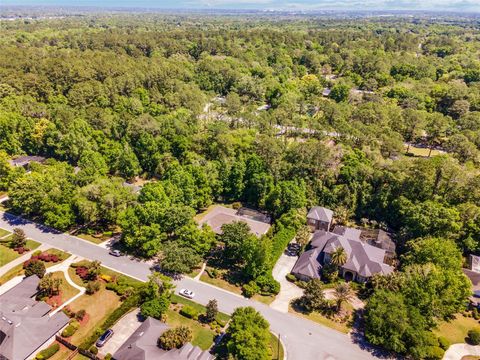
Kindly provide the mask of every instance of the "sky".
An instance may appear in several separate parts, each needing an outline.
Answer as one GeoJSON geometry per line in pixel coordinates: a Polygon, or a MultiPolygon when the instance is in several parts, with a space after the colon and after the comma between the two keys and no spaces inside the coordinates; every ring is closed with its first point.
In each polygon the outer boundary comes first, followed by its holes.
{"type": "Polygon", "coordinates": [[[480,0],[99,0],[0,0],[0,4],[7,5],[43,5],[114,7],[136,7],[174,9],[243,9],[266,10],[427,10],[473,12],[480,12],[480,0]]]}

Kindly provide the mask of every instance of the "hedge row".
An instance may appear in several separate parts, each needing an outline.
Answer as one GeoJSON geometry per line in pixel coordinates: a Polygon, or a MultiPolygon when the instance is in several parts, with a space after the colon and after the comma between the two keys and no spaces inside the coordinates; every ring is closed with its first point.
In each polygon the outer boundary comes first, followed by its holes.
{"type": "Polygon", "coordinates": [[[296,234],[296,230],[292,228],[283,228],[277,232],[272,238],[272,246],[271,255],[272,253],[271,262],[271,266],[273,270],[273,268],[280,257],[283,253],[290,242],[294,238],[296,234]]]}
{"type": "Polygon", "coordinates": [[[100,327],[96,328],[92,335],[85,340],[79,347],[82,349],[87,350],[95,343],[99,336],[101,336],[104,331],[110,328],[125,314],[134,308],[138,307],[141,303],[141,299],[140,294],[136,293],[127,298],[118,308],[113,311],[100,327]]]}
{"type": "Polygon", "coordinates": [[[36,357],[37,360],[44,360],[49,358],[59,351],[60,347],[61,346],[57,343],[55,343],[53,344],[47,348],[41,351],[40,352],[36,357]]]}

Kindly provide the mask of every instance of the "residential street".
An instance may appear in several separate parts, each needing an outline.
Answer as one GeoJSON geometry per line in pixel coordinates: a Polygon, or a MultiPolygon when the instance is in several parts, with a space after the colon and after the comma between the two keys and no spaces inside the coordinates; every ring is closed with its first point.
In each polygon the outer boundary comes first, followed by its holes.
{"type": "MultiPolygon", "coordinates": [[[[362,349],[360,345],[353,343],[351,337],[312,322],[287,313],[280,312],[261,303],[250,300],[204,283],[188,278],[177,281],[177,291],[184,287],[196,292],[195,301],[205,304],[212,298],[217,298],[220,311],[231,313],[236,307],[245,306],[252,306],[259,310],[270,323],[272,332],[280,335],[282,340],[286,347],[287,358],[291,360],[315,360],[332,359],[358,360],[375,358],[370,352],[362,349]]],[[[11,231],[16,227],[22,228],[27,236],[37,241],[88,259],[101,261],[103,265],[141,280],[146,280],[151,271],[147,263],[126,256],[118,257],[110,256],[107,249],[77,238],[25,220],[0,211],[0,227],[11,231]]]]}

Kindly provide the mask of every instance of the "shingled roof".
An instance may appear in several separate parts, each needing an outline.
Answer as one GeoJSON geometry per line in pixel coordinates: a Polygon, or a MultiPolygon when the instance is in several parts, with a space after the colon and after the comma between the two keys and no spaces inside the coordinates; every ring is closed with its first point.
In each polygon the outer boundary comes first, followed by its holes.
{"type": "Polygon", "coordinates": [[[204,360],[209,360],[214,359],[212,355],[189,343],[186,344],[179,349],[174,349],[167,351],[162,349],[157,346],[157,340],[162,333],[169,329],[169,326],[165,323],[150,317],[148,317],[138,328],[122,345],[112,357],[116,360],[204,360]]]}
{"type": "Polygon", "coordinates": [[[300,256],[291,272],[294,274],[299,274],[313,278],[317,278],[322,265],[323,260],[322,253],[330,254],[340,247],[344,249],[347,254],[347,262],[341,267],[347,270],[353,271],[363,277],[367,278],[377,273],[384,274],[388,274],[394,271],[392,267],[384,263],[385,250],[370,245],[363,242],[357,238],[358,233],[356,229],[342,228],[337,231],[346,235],[340,235],[333,232],[328,232],[321,230],[314,232],[310,246],[313,248],[300,256]],[[311,269],[317,269],[315,272],[311,269]]]}
{"type": "Polygon", "coordinates": [[[204,224],[208,224],[217,235],[222,233],[221,227],[225,224],[229,224],[235,222],[245,222],[249,227],[251,233],[259,237],[267,232],[270,228],[270,224],[268,223],[252,219],[251,217],[240,215],[238,211],[234,209],[221,206],[215,206],[211,211],[206,214],[199,222],[200,227],[204,224]]]}
{"type": "Polygon", "coordinates": [[[332,221],[333,217],[333,211],[329,209],[323,207],[317,206],[311,208],[307,215],[308,220],[309,219],[326,222],[330,223],[332,221]]]}
{"type": "Polygon", "coordinates": [[[35,275],[27,278],[17,285],[5,293],[0,296],[0,358],[5,358],[9,360],[20,360],[28,358],[69,322],[69,318],[63,313],[59,312],[52,316],[48,314],[51,309],[49,305],[42,301],[36,301],[34,298],[38,291],[39,278],[35,275]]]}

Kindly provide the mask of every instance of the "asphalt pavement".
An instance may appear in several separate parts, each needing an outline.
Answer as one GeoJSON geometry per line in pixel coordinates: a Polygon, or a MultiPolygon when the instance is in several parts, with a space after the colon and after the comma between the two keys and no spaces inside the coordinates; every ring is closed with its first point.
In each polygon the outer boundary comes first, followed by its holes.
{"type": "MultiPolygon", "coordinates": [[[[188,288],[196,293],[194,300],[204,305],[211,299],[217,299],[220,312],[232,313],[236,307],[251,306],[257,309],[270,323],[271,331],[280,337],[285,346],[288,360],[359,360],[376,358],[375,353],[364,347],[362,343],[355,342],[352,337],[313,322],[288,313],[283,313],[271,308],[266,305],[240,296],[205,283],[186,277],[176,282],[176,292],[182,288],[188,288]]],[[[114,257],[108,254],[108,250],[97,245],[81,239],[7,213],[0,212],[0,227],[11,231],[15,228],[22,228],[28,237],[37,241],[90,260],[99,260],[105,266],[143,281],[147,280],[151,272],[149,264],[141,260],[128,256],[114,257]]]]}

